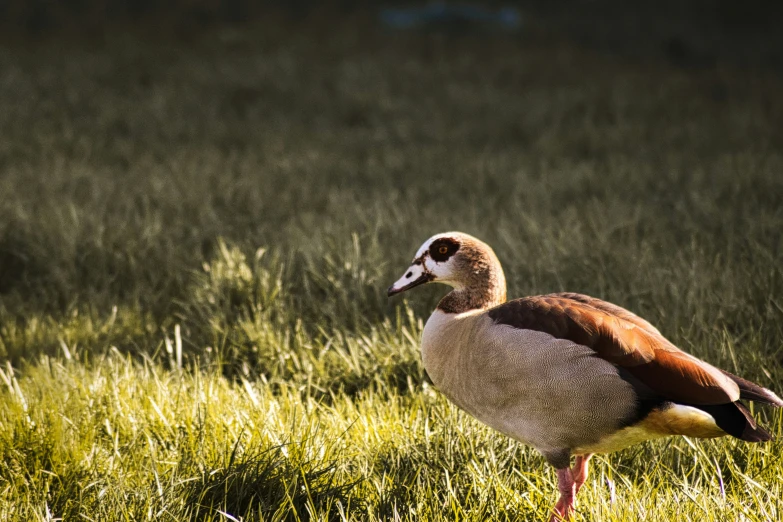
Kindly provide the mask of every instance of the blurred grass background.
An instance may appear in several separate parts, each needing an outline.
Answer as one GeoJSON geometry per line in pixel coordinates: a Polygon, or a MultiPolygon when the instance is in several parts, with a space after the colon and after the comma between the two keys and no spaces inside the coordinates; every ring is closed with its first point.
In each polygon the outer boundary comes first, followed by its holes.
{"type": "MultiPolygon", "coordinates": [[[[419,244],[434,233],[457,228],[492,244],[506,268],[510,297],[564,290],[583,292],[621,304],[649,319],[679,346],[713,363],[782,392],[783,373],[783,80],[775,8],[759,2],[738,11],[726,4],[627,8],[610,2],[577,2],[558,8],[523,2],[520,32],[499,32],[486,27],[444,26],[397,32],[378,26],[372,8],[345,3],[253,6],[239,2],[169,4],[8,2],[0,6],[6,28],[0,49],[0,373],[0,518],[12,520],[455,520],[532,520],[544,518],[555,496],[554,475],[537,455],[465,417],[426,384],[418,355],[419,330],[444,288],[431,287],[389,302],[384,289],[402,273],[419,244]]],[[[599,460],[580,505],[584,520],[780,520],[783,509],[781,442],[752,446],[728,441],[679,441],[651,443],[599,460]]],[[[764,409],[758,416],[780,436],[781,413],[764,409]]]]}

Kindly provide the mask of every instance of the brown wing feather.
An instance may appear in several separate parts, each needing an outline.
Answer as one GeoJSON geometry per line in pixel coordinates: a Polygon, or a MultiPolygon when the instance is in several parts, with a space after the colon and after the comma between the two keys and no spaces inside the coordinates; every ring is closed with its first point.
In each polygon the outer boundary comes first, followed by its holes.
{"type": "Polygon", "coordinates": [[[496,323],[509,325],[516,328],[536,330],[592,348],[598,356],[623,368],[655,393],[668,400],[694,405],[714,405],[732,403],[740,398],[738,385],[718,369],[678,349],[646,321],[616,305],[578,294],[552,294],[513,300],[490,310],[489,315],[496,323]]]}
{"type": "Polygon", "coordinates": [[[734,381],[738,386],[740,390],[740,394],[742,399],[773,405],[779,407],[783,407],[783,400],[771,391],[745,379],[732,374],[722,369],[721,372],[734,381]]]}
{"type": "Polygon", "coordinates": [[[605,301],[582,294],[566,292],[568,293],[556,293],[550,295],[579,302],[588,305],[632,323],[654,335],[661,335],[657,328],[645,320],[633,313],[621,307],[605,301]]]}

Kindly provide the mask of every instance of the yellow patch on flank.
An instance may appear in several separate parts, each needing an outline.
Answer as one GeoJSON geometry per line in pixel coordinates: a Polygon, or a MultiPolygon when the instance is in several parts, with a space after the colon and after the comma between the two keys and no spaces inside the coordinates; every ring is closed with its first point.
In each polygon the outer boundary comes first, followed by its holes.
{"type": "Polygon", "coordinates": [[[712,438],[727,435],[724,431],[716,425],[714,418],[704,411],[694,407],[681,405],[676,405],[664,410],[655,410],[640,423],[644,425],[649,429],[667,435],[682,435],[700,438],[712,438]]]}
{"type": "Polygon", "coordinates": [[[596,443],[573,449],[574,454],[614,452],[645,441],[675,435],[681,435],[699,438],[712,438],[727,435],[724,431],[716,425],[714,418],[706,412],[690,406],[675,405],[665,409],[652,411],[648,416],[638,423],[602,438],[596,443]]]}

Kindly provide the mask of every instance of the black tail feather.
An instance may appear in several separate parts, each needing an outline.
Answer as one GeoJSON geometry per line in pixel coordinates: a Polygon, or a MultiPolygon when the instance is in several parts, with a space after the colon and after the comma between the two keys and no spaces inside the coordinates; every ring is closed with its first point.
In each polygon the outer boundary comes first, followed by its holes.
{"type": "Polygon", "coordinates": [[[695,407],[704,411],[711,415],[715,420],[716,424],[724,431],[730,435],[739,439],[750,442],[762,442],[772,440],[774,436],[765,429],[757,425],[749,411],[740,401],[717,405],[696,405],[695,407]]]}

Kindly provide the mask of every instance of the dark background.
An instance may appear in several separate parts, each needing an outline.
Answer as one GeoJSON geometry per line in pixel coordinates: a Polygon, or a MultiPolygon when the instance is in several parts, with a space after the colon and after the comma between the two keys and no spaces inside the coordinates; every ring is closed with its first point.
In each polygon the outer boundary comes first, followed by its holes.
{"type": "MultiPolygon", "coordinates": [[[[726,0],[656,1],[629,2],[614,0],[568,0],[555,2],[529,0],[502,2],[454,2],[450,3],[519,8],[522,18],[522,27],[518,32],[520,38],[533,39],[545,36],[563,38],[581,45],[633,57],[661,56],[680,66],[708,67],[726,61],[746,66],[764,66],[780,71],[783,66],[783,3],[774,1],[756,0],[739,2],[726,0]]],[[[310,1],[306,0],[277,1],[213,0],[194,1],[114,0],[25,1],[3,0],[0,4],[0,24],[6,41],[10,38],[39,41],[44,38],[61,40],[71,38],[99,40],[117,29],[145,31],[161,38],[197,38],[204,31],[218,26],[267,23],[284,24],[292,30],[314,32],[317,27],[327,33],[342,19],[372,27],[379,25],[374,16],[380,7],[422,5],[415,2],[310,1]]],[[[470,24],[455,24],[444,29],[459,32],[475,30],[470,24]]]]}

